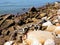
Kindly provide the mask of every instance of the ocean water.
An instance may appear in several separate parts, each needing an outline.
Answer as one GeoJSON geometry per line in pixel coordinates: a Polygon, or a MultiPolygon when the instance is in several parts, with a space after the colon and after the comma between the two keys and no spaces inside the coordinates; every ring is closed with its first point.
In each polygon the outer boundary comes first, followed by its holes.
{"type": "Polygon", "coordinates": [[[0,0],[0,14],[7,14],[5,13],[10,14],[8,13],[14,14],[19,13],[17,12],[22,13],[28,11],[28,9],[34,6],[35,7],[39,7],[45,5],[47,3],[52,3],[58,1],[60,1],[60,0],[0,0]]]}

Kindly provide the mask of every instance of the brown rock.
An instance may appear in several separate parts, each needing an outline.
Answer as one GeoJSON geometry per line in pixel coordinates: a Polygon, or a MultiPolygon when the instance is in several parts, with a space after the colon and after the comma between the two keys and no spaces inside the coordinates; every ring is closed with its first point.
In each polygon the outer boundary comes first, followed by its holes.
{"type": "Polygon", "coordinates": [[[3,20],[0,21],[0,25],[11,15],[9,14],[5,16],[4,15],[3,20]]]}
{"type": "Polygon", "coordinates": [[[12,27],[14,26],[10,27],[6,30],[5,31],[5,35],[7,35],[11,36],[12,32],[14,31],[14,27],[12,27]]]}
{"type": "Polygon", "coordinates": [[[10,26],[14,25],[14,21],[12,20],[6,20],[1,26],[2,29],[6,28],[10,26]]]}
{"type": "Polygon", "coordinates": [[[26,23],[29,23],[33,22],[31,18],[28,18],[26,21],[26,23]]]}
{"type": "Polygon", "coordinates": [[[60,23],[56,23],[56,26],[60,26],[60,23]]]}
{"type": "Polygon", "coordinates": [[[41,13],[40,16],[42,17],[46,16],[46,13],[41,13]]]}
{"type": "Polygon", "coordinates": [[[19,16],[18,18],[16,18],[14,19],[15,23],[18,23],[20,20],[19,16]]]}
{"type": "Polygon", "coordinates": [[[4,39],[5,41],[9,41],[10,36],[9,38],[9,36],[5,36],[4,39]]]}

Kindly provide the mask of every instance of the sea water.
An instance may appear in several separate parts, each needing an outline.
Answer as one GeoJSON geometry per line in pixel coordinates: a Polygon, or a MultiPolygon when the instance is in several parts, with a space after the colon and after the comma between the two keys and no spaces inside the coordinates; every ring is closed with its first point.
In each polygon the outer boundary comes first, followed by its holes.
{"type": "Polygon", "coordinates": [[[28,11],[28,9],[34,6],[35,7],[39,7],[45,5],[47,3],[52,3],[58,1],[60,1],[60,0],[0,0],[0,14],[4,14],[8,13],[6,14],[12,13],[10,14],[22,13],[28,11]]]}

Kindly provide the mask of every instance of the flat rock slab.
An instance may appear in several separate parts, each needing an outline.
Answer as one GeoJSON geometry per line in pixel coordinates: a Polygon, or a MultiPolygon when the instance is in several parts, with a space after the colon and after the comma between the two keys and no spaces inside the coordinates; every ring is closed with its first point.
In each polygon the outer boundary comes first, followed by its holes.
{"type": "Polygon", "coordinates": [[[0,21],[0,25],[11,15],[9,14],[5,16],[4,15],[3,20],[0,21]]]}
{"type": "Polygon", "coordinates": [[[2,27],[3,29],[8,27],[9,26],[15,22],[12,20],[5,20],[5,22],[1,25],[1,29],[2,27]]]}

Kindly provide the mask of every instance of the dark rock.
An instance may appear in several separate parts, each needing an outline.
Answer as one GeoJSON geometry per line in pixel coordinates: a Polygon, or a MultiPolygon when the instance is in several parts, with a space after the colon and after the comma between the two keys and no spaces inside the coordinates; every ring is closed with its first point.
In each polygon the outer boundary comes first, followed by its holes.
{"type": "Polygon", "coordinates": [[[22,20],[21,19],[18,23],[18,25],[22,25],[26,23],[22,20]]]}
{"type": "Polygon", "coordinates": [[[30,12],[37,12],[37,9],[34,7],[33,6],[30,10],[30,12]]]}
{"type": "Polygon", "coordinates": [[[2,30],[0,30],[0,35],[2,35],[2,30]]]}

